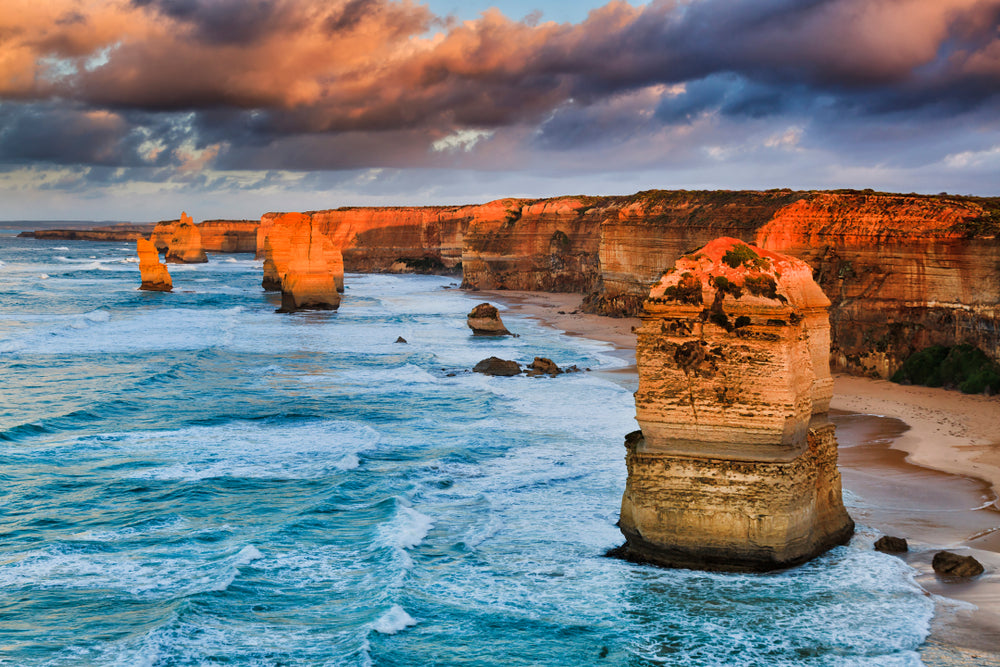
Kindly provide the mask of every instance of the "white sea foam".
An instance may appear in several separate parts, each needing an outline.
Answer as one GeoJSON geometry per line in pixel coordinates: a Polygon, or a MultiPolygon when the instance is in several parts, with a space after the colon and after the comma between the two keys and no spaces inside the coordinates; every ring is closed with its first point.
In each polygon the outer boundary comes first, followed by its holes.
{"type": "Polygon", "coordinates": [[[127,434],[129,442],[116,444],[118,448],[144,450],[171,461],[163,465],[133,473],[132,478],[194,481],[218,477],[307,479],[323,476],[335,471],[353,470],[360,465],[358,454],[376,444],[379,438],[378,432],[366,425],[344,421],[324,421],[296,425],[235,422],[216,426],[196,427],[179,430],[127,434]]]}
{"type": "Polygon", "coordinates": [[[390,609],[372,624],[372,629],[379,633],[389,635],[394,635],[408,627],[416,625],[417,621],[410,616],[400,605],[393,605],[390,609]]]}
{"type": "Polygon", "coordinates": [[[426,537],[434,524],[430,517],[408,507],[399,507],[391,529],[394,542],[400,547],[404,549],[412,548],[420,544],[426,537]]]}

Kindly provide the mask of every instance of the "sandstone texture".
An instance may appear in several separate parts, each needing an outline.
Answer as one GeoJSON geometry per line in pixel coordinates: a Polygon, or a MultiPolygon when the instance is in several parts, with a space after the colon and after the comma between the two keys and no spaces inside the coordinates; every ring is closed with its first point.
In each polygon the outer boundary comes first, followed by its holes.
{"type": "MultiPolygon", "coordinates": [[[[403,270],[425,273],[446,273],[460,270],[462,250],[462,230],[469,217],[469,212],[463,207],[378,207],[365,208],[347,207],[339,209],[304,213],[319,232],[325,235],[342,254],[345,269],[352,272],[382,272],[403,270]]],[[[268,213],[261,217],[257,232],[257,254],[263,258],[265,240],[271,227],[280,222],[285,213],[268,213]]]]}
{"type": "Polygon", "coordinates": [[[340,253],[329,239],[317,229],[308,215],[291,213],[282,216],[269,227],[268,235],[264,240],[264,277],[262,283],[265,289],[276,289],[281,291],[282,301],[279,312],[295,312],[301,310],[333,310],[338,308],[341,300],[339,292],[343,290],[343,264],[340,253]]]}
{"type": "Polygon", "coordinates": [[[488,303],[483,303],[476,306],[469,314],[467,318],[467,325],[472,331],[474,335],[481,336],[503,336],[512,334],[506,328],[501,319],[497,308],[488,303]]]}
{"type": "Polygon", "coordinates": [[[971,556],[961,556],[951,552],[945,551],[936,553],[932,560],[932,566],[934,570],[938,575],[950,577],[959,577],[964,578],[977,576],[984,573],[984,566],[971,556]]]}
{"type": "Polygon", "coordinates": [[[260,222],[256,220],[208,220],[197,224],[201,237],[203,247],[206,252],[221,253],[255,253],[257,249],[257,230],[260,222]]]}
{"type": "MultiPolygon", "coordinates": [[[[722,235],[805,260],[830,300],[832,363],[837,370],[888,378],[910,354],[932,344],[951,345],[968,342],[1000,361],[1000,199],[878,193],[867,191],[810,192],[773,189],[769,191],[649,191],[614,197],[562,197],[541,200],[503,199],[480,205],[453,207],[348,208],[305,213],[342,253],[348,271],[462,272],[465,288],[561,291],[586,294],[585,310],[608,315],[638,315],[651,286],[678,258],[722,235]]],[[[263,258],[267,229],[284,215],[270,212],[262,217],[257,234],[257,254],[263,258]]]]}
{"type": "Polygon", "coordinates": [[[140,290],[155,291],[164,291],[168,292],[172,290],[172,281],[166,265],[159,261],[159,254],[154,244],[149,240],[141,238],[136,240],[141,280],[140,290]]]}
{"type": "Polygon", "coordinates": [[[767,570],[798,564],[850,538],[854,527],[842,504],[834,428],[826,417],[832,386],[829,371],[829,328],[826,318],[828,301],[803,261],[723,237],[678,260],[649,293],[638,334],[637,355],[640,382],[636,397],[636,416],[642,430],[626,439],[628,480],[622,503],[620,526],[627,540],[626,557],[668,566],[732,570],[767,570]]]}
{"type": "Polygon", "coordinates": [[[175,226],[181,221],[178,220],[172,220],[168,221],[163,221],[156,223],[151,234],[150,240],[155,246],[160,253],[166,253],[169,248],[171,239],[173,238],[175,226]]]}
{"type": "Polygon", "coordinates": [[[203,263],[207,262],[206,252],[202,244],[201,235],[198,227],[193,224],[192,218],[183,212],[180,221],[173,225],[173,234],[169,242],[165,258],[167,263],[203,263]]]}

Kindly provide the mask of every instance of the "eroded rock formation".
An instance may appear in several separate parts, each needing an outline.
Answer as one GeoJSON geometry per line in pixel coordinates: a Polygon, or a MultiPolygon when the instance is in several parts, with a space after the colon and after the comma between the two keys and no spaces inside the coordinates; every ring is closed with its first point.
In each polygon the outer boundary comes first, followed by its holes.
{"type": "Polygon", "coordinates": [[[482,303],[473,308],[467,317],[467,325],[472,331],[474,335],[481,336],[500,336],[511,335],[511,332],[507,330],[500,317],[498,309],[494,306],[488,303],[482,303]]]}
{"type": "Polygon", "coordinates": [[[620,526],[626,538],[626,557],[668,566],[732,570],[768,570],[800,563],[850,538],[854,525],[843,507],[833,425],[826,418],[832,387],[829,372],[829,327],[825,315],[829,303],[803,261],[750,246],[734,238],[720,238],[678,261],[653,288],[644,306],[643,325],[638,331],[637,360],[640,378],[635,407],[641,430],[626,439],[628,480],[622,502],[620,526]]]}
{"type": "Polygon", "coordinates": [[[225,253],[256,253],[257,231],[260,222],[256,220],[208,220],[197,224],[201,237],[202,245],[206,252],[225,253]]]}
{"type": "Polygon", "coordinates": [[[182,212],[180,221],[173,225],[173,234],[169,242],[165,258],[167,263],[203,263],[207,262],[206,252],[203,246],[199,229],[195,226],[191,217],[182,212]]]}
{"type": "Polygon", "coordinates": [[[137,289],[151,291],[164,291],[168,292],[172,290],[172,281],[166,265],[159,261],[159,254],[152,241],[141,238],[136,240],[141,278],[141,286],[137,289]]]}
{"type": "MultiPolygon", "coordinates": [[[[505,199],[474,206],[450,207],[350,208],[308,213],[314,225],[342,251],[347,270],[445,272],[463,269],[463,285],[469,288],[561,291],[586,293],[586,310],[609,315],[638,315],[650,287],[677,258],[719,236],[729,236],[807,261],[831,301],[833,367],[850,372],[887,377],[912,353],[931,344],[952,345],[967,342],[1000,359],[1000,200],[953,196],[898,195],[865,191],[811,192],[773,190],[769,191],[648,191],[620,197],[563,197],[541,200],[505,199]]],[[[263,215],[257,237],[258,256],[263,256],[267,229],[283,215],[263,215]]]]}
{"type": "Polygon", "coordinates": [[[340,304],[339,292],[343,290],[343,264],[340,253],[327,236],[317,230],[310,217],[304,214],[285,213],[269,227],[267,236],[264,240],[264,275],[262,283],[265,289],[279,289],[282,294],[282,303],[279,312],[295,312],[299,310],[336,310],[340,304]]]}

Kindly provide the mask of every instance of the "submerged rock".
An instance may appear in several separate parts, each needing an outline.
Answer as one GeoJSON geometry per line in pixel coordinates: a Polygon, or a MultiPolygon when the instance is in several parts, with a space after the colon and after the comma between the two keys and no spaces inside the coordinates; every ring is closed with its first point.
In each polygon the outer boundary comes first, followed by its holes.
{"type": "Polygon", "coordinates": [[[811,269],[800,260],[757,249],[733,238],[720,238],[678,261],[650,291],[637,341],[639,388],[635,395],[637,419],[642,429],[626,441],[627,484],[622,500],[620,524],[630,558],[667,566],[742,571],[775,569],[801,563],[851,538],[854,525],[843,506],[834,429],[826,415],[830,398],[828,300],[813,280],[811,269]]]}
{"type": "Polygon", "coordinates": [[[477,363],[473,369],[476,372],[494,376],[515,376],[521,373],[520,365],[514,361],[501,359],[497,357],[490,357],[477,363]]]}
{"type": "Polygon", "coordinates": [[[406,344],[408,341],[400,335],[395,341],[395,343],[402,344],[406,344]]]}
{"type": "Polygon", "coordinates": [[[908,544],[906,540],[907,539],[885,535],[878,539],[874,544],[874,549],[881,552],[890,554],[897,553],[903,553],[908,552],[908,544]]]}
{"type": "Polygon", "coordinates": [[[505,327],[499,315],[498,309],[489,303],[483,303],[476,306],[469,314],[467,320],[467,325],[472,330],[474,335],[481,336],[492,336],[513,335],[505,327]]]}
{"type": "Polygon", "coordinates": [[[159,261],[159,255],[152,241],[144,239],[136,239],[139,261],[139,267],[141,275],[141,286],[137,289],[149,291],[162,291],[167,292],[172,291],[172,281],[166,265],[159,261]]]}
{"type": "Polygon", "coordinates": [[[932,562],[932,567],[937,575],[966,578],[981,575],[985,571],[983,565],[971,556],[963,556],[947,551],[941,551],[934,555],[932,562]]]}
{"type": "Polygon", "coordinates": [[[207,263],[207,256],[203,246],[199,229],[194,225],[193,219],[183,211],[180,221],[173,226],[173,234],[170,240],[165,259],[169,263],[207,263]]]}

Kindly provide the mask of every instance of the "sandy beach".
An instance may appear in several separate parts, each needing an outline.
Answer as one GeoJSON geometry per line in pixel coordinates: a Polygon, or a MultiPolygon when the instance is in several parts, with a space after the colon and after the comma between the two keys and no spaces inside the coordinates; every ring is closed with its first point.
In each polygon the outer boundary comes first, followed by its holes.
{"type": "MultiPolygon", "coordinates": [[[[903,558],[917,571],[916,580],[937,602],[931,635],[921,652],[926,665],[1000,665],[1000,509],[996,506],[1000,484],[1000,397],[968,396],[956,391],[899,385],[888,381],[836,375],[830,415],[837,428],[846,505],[858,525],[859,538],[873,542],[883,533],[907,538],[911,551],[903,558]],[[969,582],[944,581],[932,572],[931,558],[942,549],[973,555],[988,568],[985,574],[969,582]]],[[[621,382],[637,383],[634,360],[636,318],[612,318],[581,313],[581,295],[507,291],[480,291],[475,295],[570,334],[614,344],[616,353],[632,363],[618,374],[621,382]]]]}

